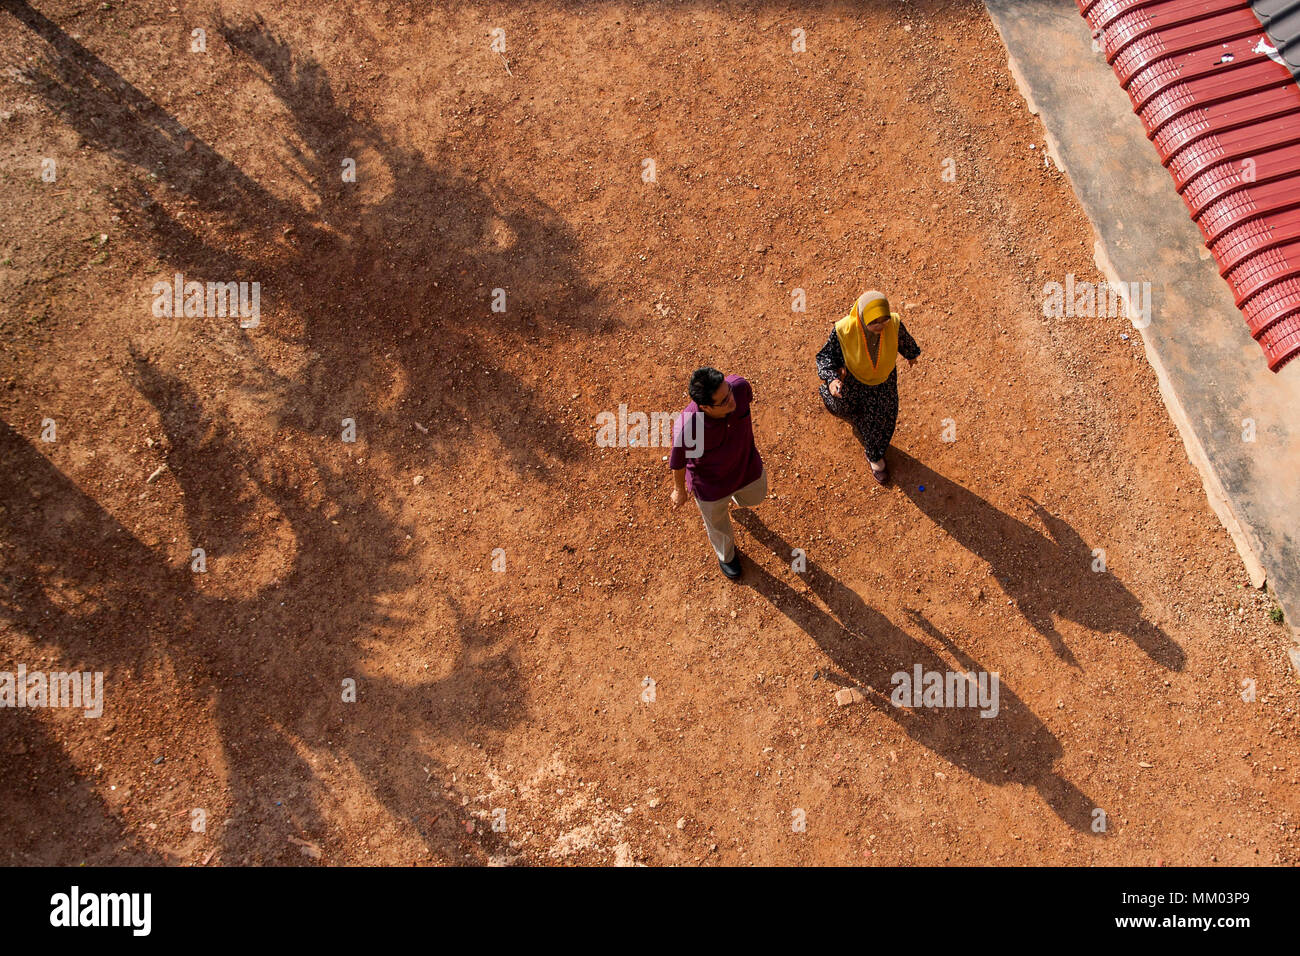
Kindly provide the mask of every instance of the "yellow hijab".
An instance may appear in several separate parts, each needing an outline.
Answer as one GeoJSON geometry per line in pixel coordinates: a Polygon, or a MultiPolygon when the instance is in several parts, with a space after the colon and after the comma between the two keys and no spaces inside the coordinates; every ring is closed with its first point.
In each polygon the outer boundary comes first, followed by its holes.
{"type": "Polygon", "coordinates": [[[891,312],[887,299],[881,293],[871,292],[862,297],[869,299],[862,314],[859,310],[859,305],[856,300],[850,313],[836,323],[835,330],[847,368],[854,377],[866,385],[879,385],[886,381],[894,369],[897,361],[898,331],[901,321],[897,313],[891,312]],[[867,340],[869,335],[866,325],[888,315],[891,319],[880,334],[876,357],[873,362],[867,340]]]}

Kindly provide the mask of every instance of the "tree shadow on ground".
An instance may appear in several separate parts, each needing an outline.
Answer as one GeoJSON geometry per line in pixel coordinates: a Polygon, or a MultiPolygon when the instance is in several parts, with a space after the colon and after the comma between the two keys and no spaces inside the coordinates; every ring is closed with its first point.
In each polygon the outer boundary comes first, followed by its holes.
{"type": "MultiPolygon", "coordinates": [[[[871,689],[866,698],[881,712],[892,718],[915,741],[984,782],[995,785],[1017,784],[1034,788],[1065,823],[1082,832],[1091,832],[1095,803],[1053,769],[1064,752],[1058,740],[1005,683],[999,683],[999,708],[995,717],[982,717],[974,707],[896,707],[889,698],[894,673],[913,674],[915,666],[945,674],[954,668],[929,646],[898,627],[809,558],[803,576],[825,609],[751,560],[744,581],[817,642],[852,684],[871,689]]],[[[791,545],[748,509],[737,509],[736,520],[784,563],[792,552],[791,545]]],[[[963,671],[979,673],[986,670],[916,611],[908,611],[910,618],[954,657],[963,671]]]]}
{"type": "Polygon", "coordinates": [[[457,459],[467,443],[463,423],[488,431],[502,447],[504,466],[530,476],[584,451],[547,407],[546,398],[508,368],[513,354],[525,365],[528,348],[541,337],[563,336],[604,323],[597,297],[576,266],[578,241],[558,212],[534,198],[431,163],[419,150],[399,144],[341,107],[320,64],[297,55],[259,19],[236,25],[219,20],[216,32],[283,105],[292,135],[267,143],[267,152],[279,152],[284,173],[310,194],[310,202],[290,202],[251,177],[29,4],[9,0],[5,8],[50,45],[46,62],[25,71],[35,90],[89,144],[140,171],[115,200],[126,225],[151,240],[155,254],[191,280],[261,282],[265,318],[261,332],[307,347],[315,365],[289,378],[261,359],[248,333],[228,330],[243,372],[257,377],[261,401],[279,420],[312,434],[337,433],[342,390],[372,396],[392,388],[391,366],[405,386],[401,410],[372,399],[353,416],[369,441],[399,453],[420,421],[422,442],[447,459],[457,459]],[[342,181],[341,162],[360,157],[358,180],[392,184],[383,196],[361,200],[357,184],[342,181]],[[493,289],[505,289],[507,313],[490,312],[493,289]]]}
{"type": "Polygon", "coordinates": [[[314,194],[310,203],[292,203],[252,178],[27,3],[8,0],[3,7],[49,44],[45,63],[27,72],[36,90],[86,142],[139,170],[120,194],[119,211],[171,268],[197,280],[261,282],[273,320],[245,333],[232,320],[210,335],[250,379],[265,421],[303,436],[293,448],[249,446],[246,426],[153,357],[133,348],[121,358],[127,376],[163,423],[167,469],[181,487],[189,540],[221,562],[259,550],[279,553],[276,575],[232,597],[197,581],[186,556],[146,545],[6,423],[0,423],[0,457],[6,462],[0,516],[6,570],[0,582],[0,620],[49,652],[105,670],[107,698],[136,676],[165,664],[217,725],[230,789],[231,820],[216,831],[222,862],[301,862],[290,837],[318,839],[329,853],[329,780],[310,752],[353,766],[393,817],[411,822],[429,850],[448,862],[483,861],[505,841],[478,824],[457,788],[437,789],[449,769],[426,751],[445,743],[483,740],[516,724],[526,709],[526,693],[504,625],[487,620],[445,595],[455,648],[449,658],[430,654],[434,679],[367,676],[367,640],[386,640],[408,623],[400,617],[422,582],[402,557],[408,529],[315,450],[349,413],[368,443],[395,456],[438,457],[450,466],[495,440],[502,466],[527,479],[583,452],[534,387],[521,380],[501,354],[517,345],[521,357],[538,337],[570,335],[595,321],[598,304],[576,268],[577,241],[557,213],[536,200],[429,163],[419,151],[393,142],[337,105],[326,74],[257,21],[216,31],[282,102],[294,131],[283,166],[314,194]],[[290,376],[270,366],[254,334],[306,347],[311,366],[290,376]],[[343,157],[363,157],[358,176],[382,175],[393,187],[364,203],[338,173],[343,157]],[[489,313],[489,292],[507,289],[507,315],[489,313]],[[357,679],[358,704],[341,703],[341,680],[357,679]],[[402,402],[380,401],[396,378],[405,385],[402,402]]]}
{"type": "Polygon", "coordinates": [[[1029,624],[1048,640],[1056,654],[1075,668],[1080,665],[1054,624],[1053,614],[1096,632],[1122,634],[1135,642],[1154,662],[1170,670],[1181,670],[1185,662],[1184,650],[1158,626],[1144,618],[1141,603],[1111,572],[1093,572],[1093,550],[1070,525],[1027,497],[1028,504],[1047,529],[1050,537],[998,509],[963,486],[939,474],[906,453],[891,448],[894,480],[914,505],[966,549],[989,564],[991,572],[1029,624]]]}
{"type": "Polygon", "coordinates": [[[96,792],[94,787],[50,729],[46,717],[26,709],[3,711],[3,733],[0,737],[0,864],[7,866],[111,865],[140,866],[177,862],[168,855],[149,851],[96,792]]]}
{"type": "MultiPolygon", "coordinates": [[[[404,530],[364,501],[352,501],[348,523],[333,523],[328,505],[344,484],[343,476],[310,469],[292,477],[289,465],[253,457],[219,433],[179,420],[197,405],[182,383],[141,363],[137,382],[172,426],[167,464],[186,492],[191,535],[226,528],[225,535],[246,544],[247,532],[219,517],[231,496],[254,491],[274,498],[276,520],[288,521],[293,558],[283,578],[244,598],[203,592],[185,556],[177,567],[169,564],[72,483],[8,424],[0,421],[0,450],[12,478],[0,486],[0,539],[7,561],[0,583],[0,621],[32,638],[38,648],[105,673],[106,714],[118,695],[131,699],[131,684],[162,663],[174,671],[186,706],[210,710],[224,748],[232,810],[229,822],[215,829],[223,862],[294,862],[301,859],[289,837],[312,838],[327,844],[330,824],[321,813],[329,788],[302,750],[324,751],[353,765],[396,818],[414,821],[443,820],[439,830],[422,833],[428,849],[450,862],[486,858],[501,842],[475,823],[455,792],[418,786],[417,765],[446,770],[426,749],[442,742],[485,739],[519,720],[525,694],[508,643],[451,603],[458,648],[452,661],[437,661],[444,676],[414,682],[366,675],[368,652],[361,642],[396,628],[394,601],[413,584],[414,574],[392,560],[404,530]],[[284,493],[284,484],[312,482],[322,485],[317,503],[284,493]],[[343,679],[356,679],[358,704],[342,703],[343,679]],[[225,484],[233,495],[214,495],[210,489],[225,484]],[[465,824],[479,834],[469,841],[465,824]]],[[[234,552],[242,543],[216,535],[214,553],[234,552]]],[[[79,852],[72,832],[66,852],[79,852]]]]}

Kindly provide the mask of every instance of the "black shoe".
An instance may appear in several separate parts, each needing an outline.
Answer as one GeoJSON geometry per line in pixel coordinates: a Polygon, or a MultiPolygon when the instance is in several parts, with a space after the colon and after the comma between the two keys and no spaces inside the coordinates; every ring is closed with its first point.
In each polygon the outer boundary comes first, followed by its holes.
{"type": "Polygon", "coordinates": [[[724,574],[731,580],[737,580],[742,574],[741,555],[737,548],[730,563],[719,560],[719,565],[724,574]]]}

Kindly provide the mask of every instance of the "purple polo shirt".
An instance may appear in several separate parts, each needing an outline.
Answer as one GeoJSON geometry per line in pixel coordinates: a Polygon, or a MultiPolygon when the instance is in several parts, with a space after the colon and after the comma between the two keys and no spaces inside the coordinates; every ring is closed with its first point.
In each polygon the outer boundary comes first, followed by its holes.
{"type": "Polygon", "coordinates": [[[759,478],[763,470],[763,464],[754,441],[750,408],[753,396],[752,386],[741,376],[732,375],[725,378],[735,396],[736,409],[721,419],[703,414],[693,400],[679,415],[673,427],[674,442],[669,459],[670,470],[687,469],[687,485],[695,497],[703,501],[714,501],[726,498],[759,478]],[[698,429],[687,420],[696,414],[700,416],[693,421],[702,422],[702,445],[698,429]]]}

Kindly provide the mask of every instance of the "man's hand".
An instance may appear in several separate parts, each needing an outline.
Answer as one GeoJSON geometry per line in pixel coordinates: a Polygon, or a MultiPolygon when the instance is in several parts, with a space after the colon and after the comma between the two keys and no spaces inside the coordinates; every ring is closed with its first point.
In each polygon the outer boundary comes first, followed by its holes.
{"type": "Polygon", "coordinates": [[[832,396],[840,397],[841,393],[842,385],[841,381],[838,379],[832,379],[828,384],[828,390],[832,396]]]}
{"type": "Polygon", "coordinates": [[[686,486],[685,477],[685,468],[673,470],[674,486],[672,492],[671,498],[674,508],[678,508],[689,499],[690,495],[686,486]]]}

